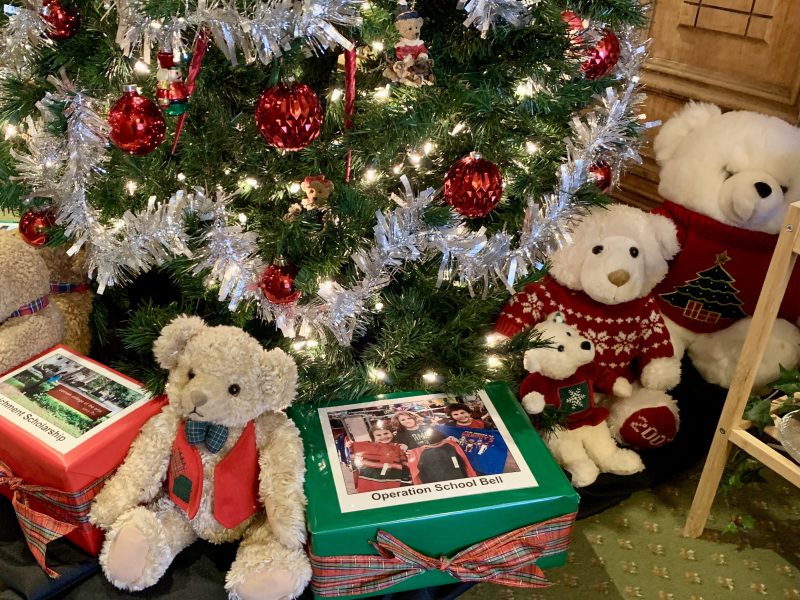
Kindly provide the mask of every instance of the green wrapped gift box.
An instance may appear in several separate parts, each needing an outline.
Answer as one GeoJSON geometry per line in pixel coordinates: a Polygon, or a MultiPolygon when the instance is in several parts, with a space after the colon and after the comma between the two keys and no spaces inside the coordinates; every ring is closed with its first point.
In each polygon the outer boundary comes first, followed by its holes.
{"type": "Polygon", "coordinates": [[[305,489],[308,497],[307,518],[314,575],[312,587],[317,597],[360,597],[464,581],[487,581],[530,587],[547,585],[541,569],[563,564],[579,498],[541,440],[506,383],[491,383],[480,393],[463,397],[417,392],[386,395],[355,401],[342,401],[319,405],[298,405],[289,410],[304,439],[307,469],[305,489]]]}

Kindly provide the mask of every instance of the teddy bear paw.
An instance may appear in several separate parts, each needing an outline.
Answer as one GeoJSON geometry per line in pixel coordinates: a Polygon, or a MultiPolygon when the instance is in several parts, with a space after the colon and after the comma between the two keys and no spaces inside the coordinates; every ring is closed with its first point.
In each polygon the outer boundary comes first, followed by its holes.
{"type": "Polygon", "coordinates": [[[633,388],[630,382],[626,378],[622,377],[618,377],[615,381],[613,385],[612,391],[613,395],[622,398],[627,398],[631,396],[633,388]]]}
{"type": "Polygon", "coordinates": [[[600,472],[598,467],[593,461],[586,459],[569,463],[565,465],[566,470],[571,474],[571,482],[574,487],[579,488],[588,486],[595,482],[600,472]]]}
{"type": "Polygon", "coordinates": [[[232,597],[244,600],[282,600],[296,597],[302,591],[304,584],[300,575],[284,569],[259,569],[248,574],[245,579],[234,587],[232,597]]]}
{"type": "Polygon", "coordinates": [[[604,470],[609,473],[620,475],[631,475],[642,471],[645,467],[639,455],[632,450],[620,448],[613,454],[609,463],[604,470]]]}
{"type": "Polygon", "coordinates": [[[147,565],[148,555],[148,541],[145,535],[139,528],[131,523],[122,527],[109,545],[106,556],[104,569],[108,578],[114,585],[123,589],[133,589],[134,585],[142,579],[147,565]]]}
{"type": "Polygon", "coordinates": [[[642,369],[641,376],[641,383],[646,388],[656,390],[668,390],[673,388],[680,382],[681,374],[680,359],[673,357],[668,358],[658,358],[651,361],[642,369]]]}

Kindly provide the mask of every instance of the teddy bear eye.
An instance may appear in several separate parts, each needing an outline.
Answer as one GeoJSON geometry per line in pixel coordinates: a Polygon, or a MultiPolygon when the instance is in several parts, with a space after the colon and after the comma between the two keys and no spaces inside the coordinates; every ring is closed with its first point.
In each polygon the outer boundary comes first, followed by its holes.
{"type": "Polygon", "coordinates": [[[788,187],[782,185],[780,186],[783,193],[784,194],[786,194],[788,191],[788,187]]]}
{"type": "Polygon", "coordinates": [[[569,337],[571,337],[571,333],[570,332],[566,332],[566,335],[569,337]]]}
{"type": "Polygon", "coordinates": [[[639,253],[639,249],[636,247],[631,247],[629,250],[630,255],[634,258],[638,257],[639,253]]]}
{"type": "Polygon", "coordinates": [[[602,245],[597,245],[592,248],[592,253],[596,255],[602,253],[603,249],[604,249],[602,245]]]}
{"type": "Polygon", "coordinates": [[[229,386],[228,390],[229,394],[233,395],[234,396],[238,395],[240,391],[240,386],[237,384],[233,384],[229,386]]]}
{"type": "Polygon", "coordinates": [[[558,352],[564,352],[565,348],[565,346],[563,345],[559,345],[557,348],[558,352]]]}
{"type": "Polygon", "coordinates": [[[190,369],[187,374],[188,379],[190,380],[194,378],[195,376],[194,370],[190,369]]]}

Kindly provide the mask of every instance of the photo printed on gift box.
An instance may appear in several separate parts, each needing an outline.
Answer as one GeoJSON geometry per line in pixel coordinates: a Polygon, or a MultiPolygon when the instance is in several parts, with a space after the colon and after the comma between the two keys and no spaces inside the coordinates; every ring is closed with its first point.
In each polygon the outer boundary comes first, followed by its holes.
{"type": "Polygon", "coordinates": [[[371,402],[318,409],[341,510],[347,512],[533,486],[537,483],[487,395],[482,392],[467,396],[437,394],[381,399],[371,402]]]}
{"type": "Polygon", "coordinates": [[[146,391],[117,373],[64,348],[57,348],[0,379],[0,415],[24,429],[62,453],[67,452],[137,407],[142,402],[150,397],[146,391]]]}

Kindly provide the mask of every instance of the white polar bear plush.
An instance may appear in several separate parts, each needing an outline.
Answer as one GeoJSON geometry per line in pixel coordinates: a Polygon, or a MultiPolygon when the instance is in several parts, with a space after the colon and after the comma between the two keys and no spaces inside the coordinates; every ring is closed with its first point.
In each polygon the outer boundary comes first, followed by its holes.
{"type": "Polygon", "coordinates": [[[631,446],[648,449],[664,445],[676,436],[679,424],[677,404],[666,392],[680,381],[680,360],[675,358],[668,331],[651,291],[667,272],[667,262],[678,250],[675,228],[669,219],[623,205],[593,208],[574,230],[571,243],[554,252],[550,258],[552,264],[549,276],[527,286],[505,305],[494,328],[503,335],[511,336],[544,320],[553,311],[564,312],[565,318],[595,345],[598,364],[635,383],[631,398],[616,399],[611,403],[609,425],[617,437],[631,446]]]}
{"type": "MultiPolygon", "coordinates": [[[[669,273],[655,290],[678,356],[687,351],[693,363],[706,381],[729,387],[788,205],[800,198],[800,129],[777,118],[743,110],[723,114],[716,105],[691,102],[663,126],[655,141],[655,155],[661,169],[659,192],[666,202],[656,211],[672,220],[677,228],[681,251],[670,264],[669,273]]],[[[788,368],[800,363],[800,330],[795,326],[800,316],[800,269],[795,269],[780,314],[756,377],[756,387],[762,387],[779,376],[779,364],[788,368]]]]}
{"type": "Polygon", "coordinates": [[[90,513],[91,522],[107,531],[99,562],[110,582],[123,590],[138,591],[157,583],[178,553],[199,537],[216,544],[242,539],[236,558],[225,579],[230,598],[278,600],[298,597],[311,577],[310,563],[304,551],[305,532],[303,483],[305,470],[302,445],[298,430],[282,411],[294,400],[297,375],[296,363],[280,349],[265,351],[256,340],[237,327],[210,327],[197,317],[180,316],[164,328],[154,345],[154,353],[161,366],[169,370],[168,404],[142,428],[123,463],[94,500],[90,513]]]}
{"type": "Polygon", "coordinates": [[[601,472],[629,475],[643,470],[644,466],[637,452],[617,447],[607,424],[608,409],[595,405],[594,390],[612,393],[622,398],[631,396],[632,388],[628,380],[594,363],[595,353],[594,344],[565,322],[563,313],[555,312],[533,329],[550,345],[527,350],[524,357],[524,365],[529,374],[519,388],[523,406],[529,414],[540,414],[547,404],[566,413],[566,427],[549,432],[544,436],[545,442],[559,464],[570,473],[574,487],[584,487],[593,483],[601,472]]]}

